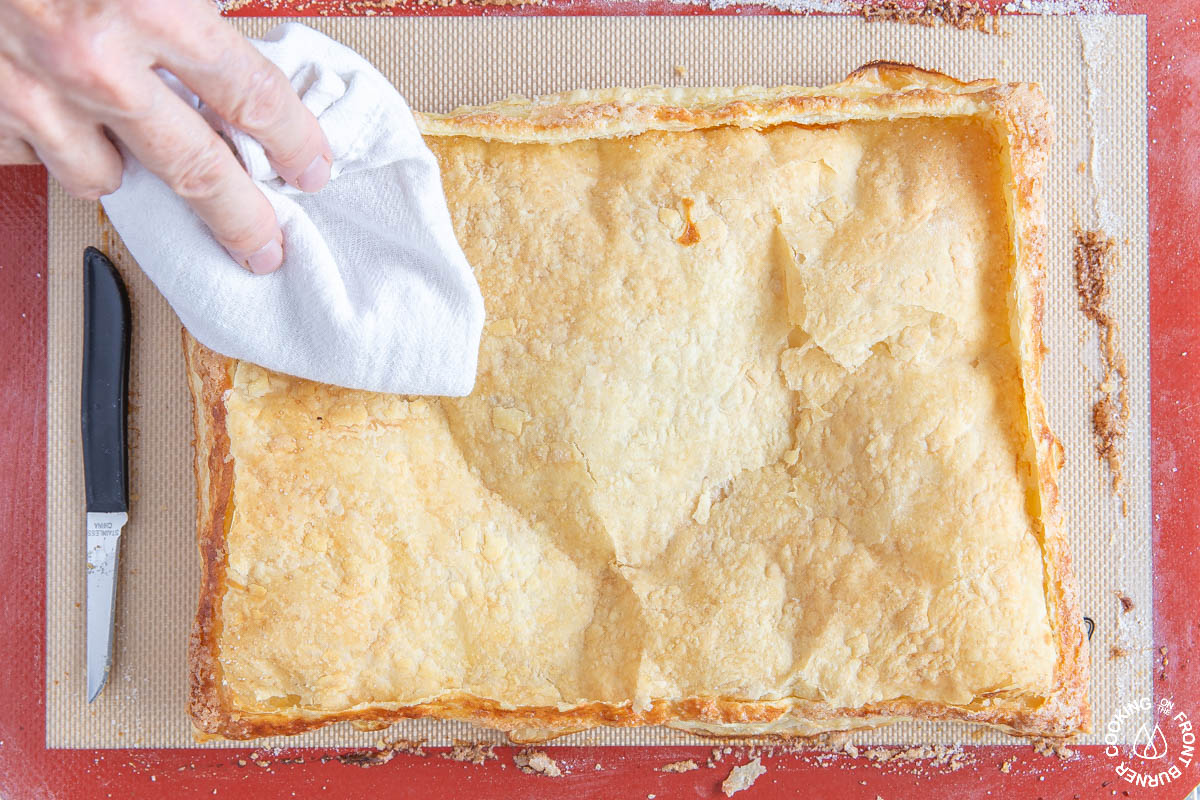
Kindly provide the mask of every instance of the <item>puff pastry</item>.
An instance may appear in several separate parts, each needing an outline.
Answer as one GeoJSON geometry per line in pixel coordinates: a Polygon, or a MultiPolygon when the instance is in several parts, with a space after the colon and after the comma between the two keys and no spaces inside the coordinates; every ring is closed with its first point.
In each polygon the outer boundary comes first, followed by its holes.
{"type": "Polygon", "coordinates": [[[194,407],[203,588],[190,649],[190,711],[198,736],[238,739],[299,732],[344,719],[368,725],[424,716],[473,721],[528,742],[590,727],[662,724],[711,735],[807,735],[905,719],[970,721],[1026,735],[1065,737],[1088,727],[1086,643],[1059,516],[1056,477],[1063,458],[1040,397],[1045,233],[1043,184],[1051,115],[1038,86],[972,82],[882,62],[826,88],[605,90],[419,117],[438,159],[458,236],[476,270],[488,311],[475,393],[461,400],[377,395],[306,382],[218,356],[184,336],[194,407]]]}

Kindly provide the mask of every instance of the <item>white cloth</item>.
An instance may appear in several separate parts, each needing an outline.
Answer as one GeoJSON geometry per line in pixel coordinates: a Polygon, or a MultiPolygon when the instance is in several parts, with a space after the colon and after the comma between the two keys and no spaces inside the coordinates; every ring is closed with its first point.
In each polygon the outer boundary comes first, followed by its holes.
{"type": "MultiPolygon", "coordinates": [[[[198,340],[218,352],[289,374],[346,387],[396,393],[462,396],[473,388],[484,311],[480,291],[453,231],[435,159],[423,141],[408,106],[393,86],[359,54],[311,29],[295,23],[278,26],[254,45],[287,75],[307,106],[318,118],[333,152],[330,184],[315,194],[302,193],[279,178],[258,142],[231,127],[223,129],[251,175],[273,205],[284,234],[284,263],[280,270],[268,276],[254,276],[234,262],[188,206],[126,152],[121,189],[101,199],[106,213],[133,255],[198,340]]],[[[196,97],[176,84],[177,90],[195,107],[196,97]]]]}

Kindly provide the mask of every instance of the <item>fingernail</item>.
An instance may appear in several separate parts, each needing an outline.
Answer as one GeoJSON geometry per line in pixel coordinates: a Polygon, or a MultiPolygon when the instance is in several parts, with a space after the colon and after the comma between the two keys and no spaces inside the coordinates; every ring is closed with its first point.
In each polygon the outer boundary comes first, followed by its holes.
{"type": "Polygon", "coordinates": [[[271,273],[280,267],[283,258],[282,243],[282,235],[280,231],[272,240],[241,260],[244,265],[253,273],[260,275],[271,273]]]}
{"type": "Polygon", "coordinates": [[[312,161],[300,174],[296,179],[297,187],[306,192],[315,192],[325,186],[329,179],[331,167],[331,159],[323,152],[317,155],[312,161]]]}

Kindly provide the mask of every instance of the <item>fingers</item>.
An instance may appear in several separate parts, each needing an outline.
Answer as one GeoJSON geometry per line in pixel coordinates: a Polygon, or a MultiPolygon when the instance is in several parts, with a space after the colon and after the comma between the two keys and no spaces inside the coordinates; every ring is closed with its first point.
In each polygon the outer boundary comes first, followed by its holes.
{"type": "Polygon", "coordinates": [[[282,178],[303,191],[317,191],[328,182],[332,157],[328,143],[315,117],[303,104],[281,70],[264,57],[240,34],[213,13],[203,15],[204,30],[186,39],[179,51],[162,54],[162,65],[175,74],[210,107],[226,121],[259,141],[282,178]]]}
{"type": "Polygon", "coordinates": [[[158,176],[193,208],[235,260],[256,274],[265,274],[278,268],[283,260],[282,237],[272,206],[240,165],[228,147],[200,116],[151,73],[147,73],[144,88],[147,110],[135,118],[116,118],[110,122],[111,128],[139,161],[158,176]]]}
{"type": "Polygon", "coordinates": [[[121,186],[123,164],[120,154],[98,126],[79,121],[64,129],[70,133],[62,135],[55,131],[44,129],[35,133],[31,138],[32,147],[38,158],[69,194],[94,201],[115,191],[121,186]]]}
{"type": "Polygon", "coordinates": [[[88,121],[32,75],[19,69],[6,59],[0,57],[0,86],[10,87],[19,86],[21,90],[0,92],[0,163],[43,163],[69,192],[78,196],[94,199],[119,188],[122,170],[121,156],[96,123],[88,121]]]}
{"type": "Polygon", "coordinates": [[[40,163],[33,149],[22,139],[15,137],[10,137],[0,134],[0,165],[33,164],[40,163]]]}
{"type": "Polygon", "coordinates": [[[84,118],[43,87],[35,83],[28,83],[19,102],[9,99],[0,104],[0,115],[8,120],[0,134],[4,142],[0,151],[0,163],[11,157],[22,159],[21,164],[41,161],[70,194],[89,199],[96,199],[115,190],[121,185],[122,159],[99,125],[84,118]]]}

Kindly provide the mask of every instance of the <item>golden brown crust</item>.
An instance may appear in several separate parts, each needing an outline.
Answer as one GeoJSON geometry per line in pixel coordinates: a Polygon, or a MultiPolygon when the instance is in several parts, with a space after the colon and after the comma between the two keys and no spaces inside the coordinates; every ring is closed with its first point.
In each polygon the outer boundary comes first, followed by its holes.
{"type": "Polygon", "coordinates": [[[197,532],[201,561],[201,589],[198,608],[189,642],[189,711],[198,735],[219,733],[231,717],[230,700],[221,690],[221,669],[217,647],[225,579],[225,538],[232,500],[233,466],[229,454],[229,439],[225,427],[224,393],[231,385],[232,361],[204,347],[184,330],[183,344],[193,408],[194,437],[193,441],[197,499],[197,532]]]}
{"type": "Polygon", "coordinates": [[[1008,144],[1010,207],[1014,225],[1016,318],[1014,323],[1040,499],[1041,540],[1047,607],[1058,656],[1052,690],[1041,702],[1000,691],[961,707],[901,698],[849,709],[792,697],[774,701],[744,701],[731,698],[655,699],[646,706],[592,702],[571,707],[533,706],[511,708],[471,695],[444,695],[434,702],[400,707],[375,704],[332,713],[297,709],[275,712],[237,710],[223,682],[217,645],[225,583],[225,537],[232,512],[233,470],[223,402],[235,364],[184,336],[194,407],[199,540],[203,567],[202,594],[190,648],[191,712],[199,736],[238,739],[299,733],[337,721],[390,721],[419,717],[456,719],[505,730],[516,740],[529,741],[599,725],[620,726],[666,724],[713,735],[803,735],[907,719],[968,721],[1026,735],[1064,737],[1088,728],[1086,648],[1078,597],[1061,528],[1057,478],[1063,449],[1048,427],[1041,389],[1046,234],[1043,183],[1051,126],[1049,110],[1038,87],[981,81],[966,83],[904,65],[878,63],[863,67],[837,86],[820,89],[732,90],[617,90],[577,93],[532,102],[512,101],[449,115],[420,117],[426,136],[462,135],[513,142],[555,142],[630,135],[650,130],[687,130],[725,125],[764,128],[784,122],[824,124],[848,120],[927,116],[975,116],[993,120],[1008,144]]]}

